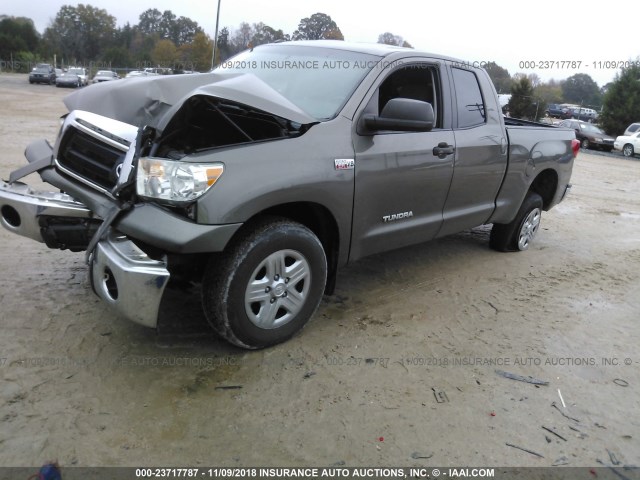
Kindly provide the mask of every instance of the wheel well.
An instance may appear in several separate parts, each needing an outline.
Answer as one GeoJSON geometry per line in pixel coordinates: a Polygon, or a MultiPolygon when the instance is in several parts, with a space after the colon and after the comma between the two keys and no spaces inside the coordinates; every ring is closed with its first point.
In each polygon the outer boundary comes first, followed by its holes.
{"type": "Polygon", "coordinates": [[[548,210],[549,206],[553,200],[554,197],[557,190],[558,180],[557,172],[551,169],[547,169],[538,175],[531,185],[530,190],[538,194],[542,197],[544,210],[548,210]]]}
{"type": "Polygon", "coordinates": [[[267,216],[274,216],[286,218],[299,223],[310,229],[318,238],[322,244],[327,258],[327,281],[325,293],[332,294],[335,287],[335,283],[338,264],[339,252],[339,232],[337,222],[329,210],[321,205],[309,202],[296,202],[275,206],[262,211],[248,220],[244,225],[249,225],[267,216]]]}

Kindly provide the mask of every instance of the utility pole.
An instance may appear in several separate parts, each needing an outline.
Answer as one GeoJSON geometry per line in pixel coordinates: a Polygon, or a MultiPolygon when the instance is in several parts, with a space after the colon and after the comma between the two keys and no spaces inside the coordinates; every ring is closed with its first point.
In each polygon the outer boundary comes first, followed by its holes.
{"type": "Polygon", "coordinates": [[[213,69],[215,65],[216,55],[218,32],[219,21],[220,9],[221,0],[218,0],[217,13],[216,19],[215,30],[213,46],[212,61],[211,68],[213,71],[213,69]]]}

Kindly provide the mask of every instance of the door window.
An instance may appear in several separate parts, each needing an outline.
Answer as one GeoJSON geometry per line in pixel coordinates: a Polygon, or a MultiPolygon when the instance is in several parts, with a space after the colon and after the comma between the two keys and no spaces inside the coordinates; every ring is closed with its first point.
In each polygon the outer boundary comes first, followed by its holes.
{"type": "Polygon", "coordinates": [[[458,119],[458,128],[466,128],[484,124],[486,120],[486,116],[485,107],[480,87],[477,79],[474,73],[470,71],[457,68],[452,68],[453,78],[456,92],[458,119]]]}
{"type": "Polygon", "coordinates": [[[427,64],[413,64],[401,68],[390,74],[379,87],[378,104],[378,115],[381,112],[388,101],[394,98],[405,98],[417,100],[430,103],[433,108],[435,117],[434,128],[442,128],[442,119],[439,113],[441,104],[437,71],[434,67],[427,64]]]}

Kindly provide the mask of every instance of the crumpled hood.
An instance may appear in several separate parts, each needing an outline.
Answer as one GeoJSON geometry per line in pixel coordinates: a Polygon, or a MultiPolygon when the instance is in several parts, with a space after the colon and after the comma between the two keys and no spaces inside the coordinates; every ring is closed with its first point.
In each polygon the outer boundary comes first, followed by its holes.
{"type": "Polygon", "coordinates": [[[301,124],[315,123],[318,121],[307,114],[253,74],[241,73],[209,73],[203,74],[160,76],[133,78],[95,84],[73,93],[65,98],[64,102],[69,111],[82,110],[101,115],[139,127],[148,125],[162,129],[185,100],[193,95],[208,95],[233,101],[276,115],[301,124]]]}

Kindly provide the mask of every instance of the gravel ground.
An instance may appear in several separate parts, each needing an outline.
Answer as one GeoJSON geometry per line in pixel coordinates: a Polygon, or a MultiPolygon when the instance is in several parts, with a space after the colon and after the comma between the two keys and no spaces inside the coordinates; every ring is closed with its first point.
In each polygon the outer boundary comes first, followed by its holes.
{"type": "MultiPolygon", "coordinates": [[[[640,161],[582,151],[575,164],[572,193],[563,203],[543,216],[543,228],[529,251],[515,254],[496,253],[488,248],[489,226],[421,245],[367,258],[340,272],[336,294],[325,298],[319,311],[302,333],[283,345],[257,352],[242,352],[212,337],[196,313],[173,315],[171,328],[159,333],[120,319],[91,293],[82,254],[49,250],[43,245],[0,230],[0,466],[34,466],[55,458],[64,466],[204,466],[332,466],[552,466],[640,465],[640,161]],[[506,377],[495,370],[549,382],[540,386],[506,377]]],[[[24,75],[0,75],[1,178],[24,163],[22,152],[29,142],[42,137],[54,141],[66,91],[43,85],[29,85],[24,75]]]]}

